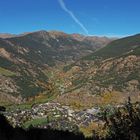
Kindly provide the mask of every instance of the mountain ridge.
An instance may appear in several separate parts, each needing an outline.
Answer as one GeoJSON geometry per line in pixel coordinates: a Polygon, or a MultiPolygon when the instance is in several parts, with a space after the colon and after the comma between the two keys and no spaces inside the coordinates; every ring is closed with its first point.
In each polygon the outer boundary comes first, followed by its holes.
{"type": "Polygon", "coordinates": [[[5,39],[0,38],[0,64],[1,72],[0,70],[1,84],[0,82],[1,88],[0,92],[3,98],[9,95],[15,97],[20,100],[17,102],[22,102],[22,99],[37,95],[45,91],[50,96],[52,89],[51,90],[52,83],[48,83],[48,73],[47,69],[58,66],[57,67],[62,66],[66,63],[70,63],[75,61],[82,57],[95,51],[97,48],[105,46],[109,42],[113,40],[105,37],[102,41],[102,38],[98,38],[98,40],[94,39],[84,40],[84,39],[80,41],[76,39],[72,36],[68,34],[56,32],[39,31],[37,32],[29,33],[19,36],[8,38],[3,38],[5,39]]]}
{"type": "MultiPolygon", "coordinates": [[[[9,101],[10,97],[13,102],[21,103],[29,100],[33,100],[37,97],[43,96],[42,98],[48,99],[54,96],[58,102],[64,101],[67,96],[71,99],[71,97],[78,95],[78,97],[82,95],[80,98],[88,98],[89,94],[93,99],[93,96],[103,96],[109,93],[112,97],[118,95],[118,101],[123,95],[124,99],[123,101],[132,93],[132,98],[138,98],[139,93],[140,81],[139,73],[140,63],[140,34],[135,35],[120,39],[115,40],[109,39],[105,37],[85,37],[80,35],[74,34],[70,35],[62,32],[50,31],[52,32],[42,31],[37,31],[39,32],[28,33],[22,36],[18,36],[10,38],[4,39],[0,38],[0,75],[1,79],[0,83],[1,87],[0,86],[1,99],[9,101]]],[[[83,105],[85,101],[81,99],[83,105]]],[[[77,103],[78,99],[75,98],[77,103]]]]}
{"type": "MultiPolygon", "coordinates": [[[[62,103],[66,103],[66,102],[71,104],[72,100],[69,96],[73,97],[80,96],[81,100],[81,105],[85,104],[86,105],[88,103],[85,103],[84,98],[86,98],[85,94],[93,95],[93,99],[95,103],[95,105],[98,99],[99,100],[102,100],[103,97],[107,98],[108,104],[120,102],[121,103],[127,100],[128,96],[129,96],[135,100],[139,100],[140,88],[140,79],[139,75],[140,75],[139,71],[140,67],[140,34],[121,39],[113,41],[106,46],[97,50],[93,53],[84,57],[76,62],[72,64],[65,66],[63,70],[66,76],[67,77],[70,84],[66,91],[66,94],[58,98],[57,101],[62,103]],[[71,94],[70,96],[68,95],[71,94]]],[[[98,104],[103,104],[103,101],[101,102],[101,101],[96,104],[100,105],[98,104]]],[[[78,98],[77,100],[74,102],[78,102],[78,98]]]]}

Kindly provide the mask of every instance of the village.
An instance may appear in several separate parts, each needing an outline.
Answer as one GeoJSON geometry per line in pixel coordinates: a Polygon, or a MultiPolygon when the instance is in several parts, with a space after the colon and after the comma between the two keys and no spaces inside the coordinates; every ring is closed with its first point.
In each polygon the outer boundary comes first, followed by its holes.
{"type": "Polygon", "coordinates": [[[26,128],[32,127],[43,128],[47,128],[63,130],[75,131],[81,126],[87,126],[92,122],[99,121],[98,112],[99,114],[99,109],[97,108],[93,108],[80,111],[71,109],[69,106],[62,106],[61,104],[52,102],[50,103],[45,103],[41,104],[33,105],[31,109],[18,109],[10,111],[6,111],[4,114],[6,117],[14,127],[22,127],[28,129],[26,128]]]}

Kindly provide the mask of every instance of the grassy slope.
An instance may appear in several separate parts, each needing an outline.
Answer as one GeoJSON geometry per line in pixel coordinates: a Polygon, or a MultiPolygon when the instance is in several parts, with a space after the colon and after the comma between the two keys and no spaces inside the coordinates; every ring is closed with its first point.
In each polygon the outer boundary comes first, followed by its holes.
{"type": "Polygon", "coordinates": [[[9,76],[15,76],[17,74],[13,72],[4,68],[0,67],[0,75],[9,76]]]}
{"type": "MultiPolygon", "coordinates": [[[[88,56],[85,57],[86,60],[90,60],[98,58],[102,58],[106,59],[107,58],[120,56],[134,49],[134,50],[137,49],[139,50],[140,40],[140,34],[134,36],[128,37],[114,41],[109,44],[105,47],[88,56]]],[[[137,52],[136,50],[135,53],[137,52]]]]}
{"type": "Polygon", "coordinates": [[[42,125],[48,123],[48,122],[47,118],[38,118],[36,119],[35,119],[28,121],[23,124],[23,128],[29,128],[31,125],[35,127],[39,125],[42,125]]]}

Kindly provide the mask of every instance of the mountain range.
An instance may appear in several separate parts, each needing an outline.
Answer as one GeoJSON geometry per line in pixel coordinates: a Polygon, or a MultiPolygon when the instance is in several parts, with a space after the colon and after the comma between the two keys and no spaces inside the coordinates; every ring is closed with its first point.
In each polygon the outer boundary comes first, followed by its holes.
{"type": "Polygon", "coordinates": [[[97,50],[93,53],[71,64],[64,67],[64,71],[66,76],[71,84],[67,88],[67,93],[58,98],[57,101],[61,101],[61,103],[69,104],[73,104],[75,98],[77,103],[78,98],[80,98],[82,102],[78,103],[82,106],[83,104],[88,105],[90,102],[95,105],[114,104],[122,103],[126,101],[129,96],[134,100],[132,101],[138,101],[140,97],[139,95],[140,93],[140,34],[136,35],[127,37],[120,39],[115,40],[111,42],[104,47],[97,50]],[[93,95],[93,97],[88,98],[87,95],[93,95]],[[89,100],[85,101],[85,99],[86,98],[89,100]]]}
{"type": "Polygon", "coordinates": [[[36,32],[32,32],[19,35],[0,35],[0,103],[20,103],[36,99],[37,98],[47,98],[55,97],[54,100],[63,104],[81,106],[93,104],[103,104],[124,102],[129,95],[135,100],[139,99],[140,87],[140,34],[119,39],[91,36],[85,36],[78,34],[67,34],[62,32],[52,31],[49,32],[45,31],[38,31],[36,32]]]}
{"type": "Polygon", "coordinates": [[[56,84],[51,81],[49,76],[50,72],[56,71],[56,69],[63,69],[64,66],[71,64],[88,55],[96,51],[96,50],[105,46],[113,40],[113,38],[101,37],[90,37],[77,34],[67,34],[62,32],[52,31],[49,32],[45,31],[39,31],[33,32],[26,33],[19,35],[1,34],[0,37],[0,103],[21,103],[26,101],[33,97],[37,96],[44,93],[48,96],[53,95],[58,87],[56,84]]]}

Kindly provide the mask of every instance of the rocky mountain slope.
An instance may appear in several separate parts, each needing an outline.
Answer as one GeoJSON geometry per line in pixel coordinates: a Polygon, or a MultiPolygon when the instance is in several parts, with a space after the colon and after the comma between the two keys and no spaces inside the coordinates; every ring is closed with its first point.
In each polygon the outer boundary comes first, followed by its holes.
{"type": "Polygon", "coordinates": [[[132,96],[130,97],[135,100],[139,100],[140,98],[139,93],[140,95],[140,34],[137,35],[128,37],[116,40],[110,43],[105,47],[100,49],[89,55],[70,65],[67,65],[64,69],[64,74],[62,75],[65,75],[63,79],[68,81],[69,85],[65,90],[65,94],[61,96],[57,99],[57,101],[61,101],[63,103],[73,103],[72,99],[76,100],[75,104],[78,100],[75,99],[78,97],[81,101],[83,105],[86,102],[85,99],[88,94],[90,95],[94,95],[93,101],[91,96],[90,100],[91,100],[98,104],[102,102],[102,103],[106,102],[107,103],[114,102],[112,103],[119,102],[124,102],[128,96],[132,96]]]}
{"type": "Polygon", "coordinates": [[[55,86],[49,79],[49,75],[48,74],[50,70],[55,70],[56,67],[59,68],[66,64],[72,63],[85,56],[89,54],[94,52],[95,50],[103,47],[107,44],[113,40],[105,37],[99,38],[101,37],[88,37],[80,35],[75,34],[71,35],[60,32],[52,31],[53,32],[41,31],[30,33],[15,36],[7,36],[0,38],[0,102],[9,102],[20,103],[29,98],[40,94],[45,92],[48,95],[53,94],[55,86]]]}

